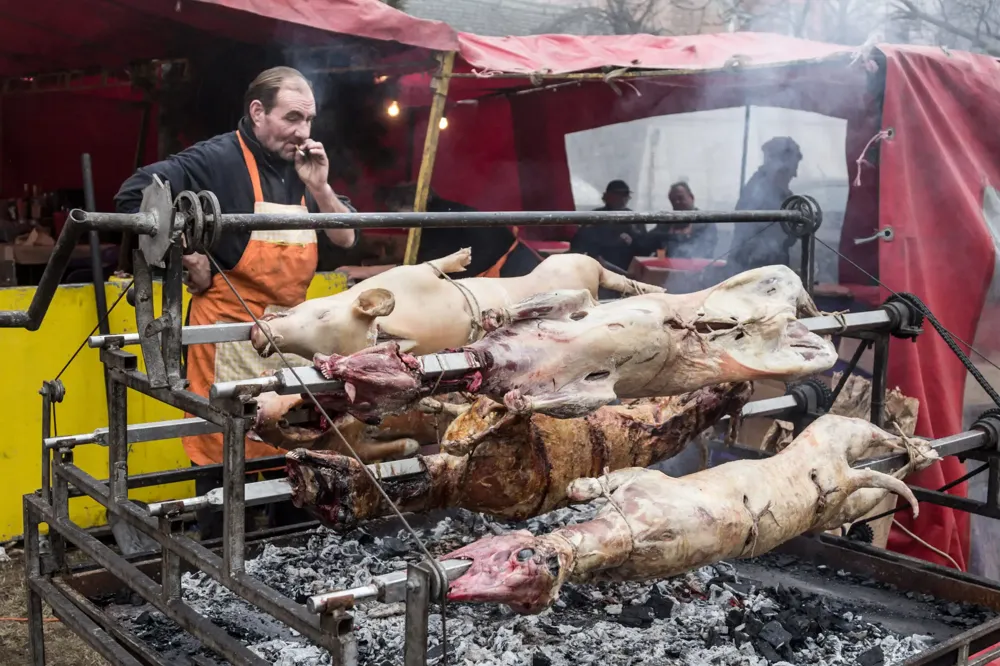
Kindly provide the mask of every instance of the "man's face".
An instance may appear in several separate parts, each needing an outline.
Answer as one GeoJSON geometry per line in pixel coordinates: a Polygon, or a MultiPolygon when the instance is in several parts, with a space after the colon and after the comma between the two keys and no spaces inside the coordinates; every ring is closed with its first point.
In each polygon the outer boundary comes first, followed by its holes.
{"type": "Polygon", "coordinates": [[[675,211],[688,211],[694,209],[694,199],[692,194],[684,187],[676,187],[669,192],[669,197],[672,207],[675,211]]]}
{"type": "Polygon", "coordinates": [[[316,114],[315,98],[305,81],[295,79],[285,80],[277,94],[274,107],[266,114],[263,106],[258,100],[251,103],[250,111],[256,137],[264,148],[286,160],[293,161],[297,147],[310,137],[312,123],[316,114]]]}
{"type": "Polygon", "coordinates": [[[624,209],[630,201],[630,195],[619,192],[606,192],[603,197],[604,204],[611,210],[617,210],[624,209]]]}
{"type": "Polygon", "coordinates": [[[787,187],[794,178],[797,177],[797,171],[800,160],[795,158],[773,158],[771,166],[771,171],[776,182],[781,185],[787,187]]]}

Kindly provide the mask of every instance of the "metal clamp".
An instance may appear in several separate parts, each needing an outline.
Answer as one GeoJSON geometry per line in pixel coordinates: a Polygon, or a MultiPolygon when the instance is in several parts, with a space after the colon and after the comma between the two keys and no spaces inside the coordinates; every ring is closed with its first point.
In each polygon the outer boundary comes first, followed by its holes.
{"type": "Polygon", "coordinates": [[[979,430],[984,431],[990,440],[984,448],[991,450],[1000,450],[1000,408],[993,408],[980,415],[970,428],[973,430],[979,430]]]}
{"type": "Polygon", "coordinates": [[[888,314],[890,319],[890,327],[889,332],[895,337],[903,339],[909,339],[915,342],[917,337],[923,332],[922,326],[924,319],[923,313],[912,303],[900,296],[894,294],[879,308],[888,314]]]}

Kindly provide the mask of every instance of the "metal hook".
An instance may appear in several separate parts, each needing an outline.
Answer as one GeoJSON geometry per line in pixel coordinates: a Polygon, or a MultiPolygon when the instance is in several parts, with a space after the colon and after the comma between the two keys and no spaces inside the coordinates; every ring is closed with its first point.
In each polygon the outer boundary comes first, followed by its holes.
{"type": "Polygon", "coordinates": [[[894,238],[894,233],[891,227],[887,227],[880,230],[875,234],[869,237],[863,238],[854,238],[854,245],[858,245],[865,244],[880,239],[880,238],[886,241],[892,241],[894,238]]]}

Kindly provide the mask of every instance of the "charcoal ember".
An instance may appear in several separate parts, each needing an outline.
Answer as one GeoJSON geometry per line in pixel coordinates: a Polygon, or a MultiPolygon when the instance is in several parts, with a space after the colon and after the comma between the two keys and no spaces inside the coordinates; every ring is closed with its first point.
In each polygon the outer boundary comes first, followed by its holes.
{"type": "Polygon", "coordinates": [[[387,537],[381,540],[381,547],[384,554],[390,557],[399,557],[407,554],[409,550],[403,541],[394,537],[387,537]]]}
{"type": "Polygon", "coordinates": [[[560,592],[560,598],[569,606],[573,606],[582,607],[589,606],[592,602],[589,596],[583,592],[576,586],[567,584],[563,586],[560,592]]]}
{"type": "Polygon", "coordinates": [[[883,649],[880,645],[876,645],[861,654],[857,658],[857,663],[861,666],[883,666],[885,662],[885,657],[883,649]]]}
{"type": "Polygon", "coordinates": [[[962,607],[957,603],[950,603],[945,606],[945,611],[949,616],[956,617],[962,615],[963,611],[962,607]]]}
{"type": "Polygon", "coordinates": [[[793,556],[789,555],[778,555],[774,560],[774,565],[779,568],[787,568],[797,563],[797,558],[793,556]]]}
{"type": "Polygon", "coordinates": [[[653,610],[647,606],[629,606],[624,607],[620,615],[613,620],[624,626],[635,628],[645,628],[651,625],[655,616],[653,610]]]}
{"type": "Polygon", "coordinates": [[[559,627],[546,623],[539,623],[539,628],[545,633],[554,636],[560,635],[559,627]]]}
{"type": "Polygon", "coordinates": [[[740,581],[735,581],[727,584],[727,588],[739,596],[744,598],[749,596],[754,587],[753,583],[749,583],[740,581]]]}
{"type": "Polygon", "coordinates": [[[771,645],[764,641],[760,641],[755,642],[754,646],[758,654],[765,659],[766,659],[769,664],[776,664],[777,662],[784,661],[782,655],[777,652],[771,645]]]}
{"type": "Polygon", "coordinates": [[[751,642],[751,636],[744,631],[737,631],[733,633],[734,642],[737,648],[741,647],[743,644],[751,642]]]}
{"type": "Polygon", "coordinates": [[[748,613],[745,618],[745,630],[748,635],[752,637],[758,637],[764,626],[764,622],[753,613],[748,613]]]}
{"type": "Polygon", "coordinates": [[[148,624],[151,620],[151,615],[149,611],[144,611],[138,615],[135,620],[136,624],[143,625],[148,624]]]}
{"type": "Polygon", "coordinates": [[[770,644],[773,648],[778,649],[787,644],[791,641],[792,636],[778,621],[771,621],[764,625],[759,633],[758,638],[770,644]]]}
{"type": "Polygon", "coordinates": [[[654,587],[650,594],[646,605],[652,609],[654,616],[658,619],[668,619],[671,615],[675,602],[671,597],[664,596],[660,593],[659,589],[654,587]]]}
{"type": "Polygon", "coordinates": [[[427,649],[427,657],[428,661],[441,658],[443,654],[443,646],[440,644],[432,646],[427,649]]]}
{"type": "Polygon", "coordinates": [[[531,665],[534,666],[551,666],[552,662],[551,658],[547,656],[547,655],[540,651],[536,651],[533,655],[531,665]]]}
{"type": "Polygon", "coordinates": [[[375,541],[375,537],[363,529],[357,528],[347,533],[344,537],[344,545],[346,546],[349,542],[354,541],[361,545],[370,545],[375,541]]]}
{"type": "Polygon", "coordinates": [[[724,643],[724,639],[715,628],[709,628],[705,641],[705,646],[708,650],[719,646],[724,643]]]}
{"type": "Polygon", "coordinates": [[[796,614],[782,622],[782,625],[791,636],[793,641],[804,641],[804,639],[816,633],[815,630],[810,630],[814,627],[819,628],[807,616],[796,614]]]}
{"type": "Polygon", "coordinates": [[[737,627],[744,623],[745,611],[735,608],[727,612],[726,621],[727,627],[732,631],[737,627]]]}

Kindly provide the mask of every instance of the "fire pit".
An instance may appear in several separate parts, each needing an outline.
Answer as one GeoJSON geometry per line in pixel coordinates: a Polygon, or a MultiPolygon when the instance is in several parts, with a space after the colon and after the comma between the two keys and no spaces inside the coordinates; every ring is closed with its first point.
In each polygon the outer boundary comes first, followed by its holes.
{"type": "MultiPolygon", "coordinates": [[[[501,606],[448,604],[446,619],[448,645],[441,645],[441,616],[431,615],[429,663],[439,663],[446,648],[450,664],[614,665],[709,664],[760,666],[771,664],[860,664],[864,666],[899,663],[994,616],[991,610],[897,590],[866,577],[810,563],[790,555],[771,554],[753,559],[722,563],[662,582],[567,586],[553,609],[537,616],[519,616],[501,606]]],[[[353,588],[418,559],[395,524],[387,520],[341,536],[321,527],[287,545],[268,543],[247,565],[247,572],[302,603],[309,595],[335,588],[353,588]]],[[[184,599],[268,661],[283,666],[329,665],[329,655],[243,601],[200,572],[183,576],[184,599]]],[[[518,525],[501,525],[464,511],[425,517],[420,530],[436,556],[484,535],[522,527],[540,532],[591,518],[595,506],[563,509],[518,525]]],[[[360,663],[389,666],[402,662],[404,629],[403,604],[366,604],[355,611],[360,663]]],[[[198,663],[218,664],[207,650],[153,608],[128,604],[108,607],[142,639],[171,658],[199,658],[198,663]]]]}

